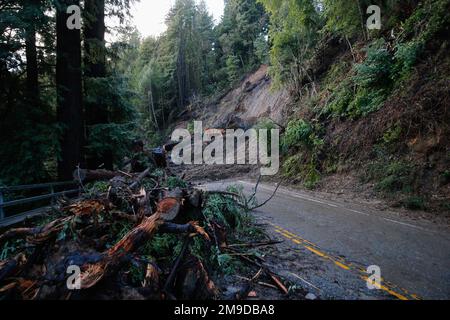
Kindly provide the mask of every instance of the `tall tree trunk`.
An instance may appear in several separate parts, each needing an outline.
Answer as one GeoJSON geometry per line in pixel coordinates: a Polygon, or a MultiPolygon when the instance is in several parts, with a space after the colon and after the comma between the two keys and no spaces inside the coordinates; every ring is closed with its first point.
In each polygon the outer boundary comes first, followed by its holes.
{"type": "Polygon", "coordinates": [[[58,0],[56,19],[57,39],[57,59],[56,74],[57,96],[57,115],[58,121],[63,127],[63,133],[60,144],[61,153],[58,162],[58,175],[60,180],[71,180],[73,170],[79,165],[83,165],[84,130],[82,100],[81,46],[81,32],[77,29],[70,30],[67,26],[67,21],[70,16],[67,12],[67,7],[71,5],[80,5],[79,0],[58,0]]]}
{"type": "Polygon", "coordinates": [[[31,10],[31,12],[28,16],[26,23],[25,36],[25,53],[27,60],[27,78],[26,82],[27,88],[27,95],[28,103],[30,103],[31,107],[36,108],[39,106],[39,77],[37,56],[36,41],[36,20],[40,12],[40,0],[26,0],[24,4],[26,10],[31,10]]]}
{"type": "MultiPolygon", "coordinates": [[[[38,67],[37,57],[36,40],[36,29],[33,21],[28,21],[25,32],[26,57],[27,63],[26,73],[27,77],[26,79],[27,89],[27,97],[33,108],[37,108],[39,104],[39,96],[38,67]]],[[[35,5],[38,1],[34,0],[30,0],[31,4],[35,5]]]]}
{"type": "MultiPolygon", "coordinates": [[[[105,0],[85,0],[84,17],[84,47],[85,51],[84,66],[85,81],[100,80],[106,77],[106,60],[105,37],[105,0]]],[[[88,142],[90,138],[90,127],[97,125],[105,124],[109,123],[107,106],[98,101],[85,104],[88,142]]],[[[95,169],[102,165],[109,170],[113,170],[113,159],[112,152],[106,152],[101,155],[90,155],[87,160],[88,168],[95,169]]]]}
{"type": "Polygon", "coordinates": [[[177,70],[178,92],[178,108],[182,110],[187,104],[188,98],[188,79],[186,61],[186,57],[185,52],[186,54],[185,35],[181,31],[179,36],[180,36],[178,52],[177,63],[177,70]]]}

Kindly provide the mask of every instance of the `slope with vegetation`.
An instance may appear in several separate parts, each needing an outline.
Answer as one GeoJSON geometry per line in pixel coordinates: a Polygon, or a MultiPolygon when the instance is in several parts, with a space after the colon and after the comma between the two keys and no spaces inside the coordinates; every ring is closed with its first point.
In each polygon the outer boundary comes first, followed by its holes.
{"type": "MultiPolygon", "coordinates": [[[[447,212],[449,208],[449,113],[448,109],[449,87],[449,1],[384,1],[380,4],[383,14],[382,30],[369,32],[365,29],[359,8],[346,1],[324,2],[324,9],[317,21],[315,10],[311,20],[306,19],[312,15],[303,7],[299,7],[298,15],[306,17],[301,26],[313,38],[303,37],[298,42],[289,22],[289,15],[294,15],[292,3],[288,15],[281,8],[268,1],[267,6],[276,25],[281,20],[283,25],[272,34],[273,44],[271,53],[274,77],[291,88],[293,101],[289,108],[296,115],[289,119],[283,141],[284,155],[283,175],[310,188],[320,187],[342,193],[350,189],[385,196],[394,204],[413,209],[434,209],[447,212]],[[298,56],[292,52],[300,52],[303,56],[298,63],[298,56]],[[288,40],[290,36],[295,48],[288,40]]],[[[359,1],[363,8],[369,5],[359,1]]]]}
{"type": "MultiPolygon", "coordinates": [[[[294,184],[343,192],[350,190],[389,197],[395,204],[414,209],[449,210],[449,151],[448,147],[449,21],[449,0],[357,0],[227,0],[222,20],[215,24],[203,1],[177,0],[166,18],[167,31],[159,36],[142,39],[137,31],[130,27],[105,28],[105,16],[118,15],[122,22],[127,21],[130,1],[84,0],[82,32],[68,35],[57,24],[64,11],[52,1],[36,0],[26,2],[10,0],[1,6],[0,89],[0,122],[3,138],[0,142],[0,183],[13,184],[68,178],[73,166],[102,167],[120,167],[132,141],[137,137],[144,137],[149,146],[161,144],[180,122],[189,127],[193,119],[204,119],[209,126],[270,127],[280,124],[285,127],[282,145],[282,173],[294,184]],[[374,4],[381,6],[382,30],[368,30],[366,8],[374,4]],[[75,52],[76,56],[68,67],[64,62],[64,55],[75,52]],[[107,44],[104,36],[113,30],[116,41],[107,44]],[[66,36],[73,37],[69,43],[54,40],[66,36]],[[67,86],[77,89],[66,96],[67,86]],[[59,77],[60,73],[70,73],[70,78],[59,77]]],[[[64,5],[77,4],[77,0],[58,0],[64,5]]]]}

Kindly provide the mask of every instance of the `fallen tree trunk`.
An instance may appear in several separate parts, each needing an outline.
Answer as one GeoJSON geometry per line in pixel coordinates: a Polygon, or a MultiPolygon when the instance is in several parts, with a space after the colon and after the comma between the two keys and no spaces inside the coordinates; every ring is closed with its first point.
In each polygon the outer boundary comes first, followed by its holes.
{"type": "Polygon", "coordinates": [[[124,174],[120,172],[118,172],[110,171],[102,169],[94,170],[80,169],[76,169],[73,173],[73,177],[75,181],[81,181],[82,183],[86,183],[96,181],[106,181],[111,179],[117,176],[121,176],[124,174]]]}

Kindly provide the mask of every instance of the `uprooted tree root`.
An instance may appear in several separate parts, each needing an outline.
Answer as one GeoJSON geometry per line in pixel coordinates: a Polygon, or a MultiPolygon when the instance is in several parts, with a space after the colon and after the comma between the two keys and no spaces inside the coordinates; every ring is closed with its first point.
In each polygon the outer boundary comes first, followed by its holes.
{"type": "MultiPolygon", "coordinates": [[[[152,177],[149,169],[138,175],[118,175],[104,171],[99,173],[86,172],[82,174],[110,179],[107,185],[107,192],[92,194],[60,208],[50,221],[36,226],[10,229],[0,235],[0,246],[12,241],[21,241],[21,247],[14,256],[0,262],[0,299],[203,299],[213,299],[219,297],[219,291],[210,276],[206,261],[191,252],[194,236],[206,246],[225,252],[231,251],[239,256],[237,248],[227,247],[226,237],[229,227],[206,217],[202,211],[210,196],[225,197],[243,210],[252,210],[249,206],[255,195],[248,199],[241,194],[230,192],[210,193],[190,187],[169,189],[164,186],[167,175],[152,177]],[[169,257],[152,256],[143,254],[143,249],[155,243],[155,237],[163,235],[179,235],[169,257]],[[117,229],[117,224],[127,227],[117,229]]],[[[243,255],[244,261],[266,272],[280,290],[286,290],[278,279],[259,263],[243,255]]]]}

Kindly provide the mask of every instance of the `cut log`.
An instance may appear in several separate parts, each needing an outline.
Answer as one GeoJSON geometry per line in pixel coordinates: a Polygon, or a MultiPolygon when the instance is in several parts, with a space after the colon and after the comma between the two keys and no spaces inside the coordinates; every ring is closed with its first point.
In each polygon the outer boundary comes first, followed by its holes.
{"type": "Polygon", "coordinates": [[[73,172],[73,177],[75,181],[80,181],[84,183],[86,183],[96,181],[106,181],[111,179],[117,176],[121,176],[123,174],[120,172],[115,172],[102,169],[97,170],[77,169],[73,172]]]}
{"type": "Polygon", "coordinates": [[[177,217],[179,213],[181,208],[181,204],[179,199],[175,198],[166,198],[164,199],[158,203],[158,209],[157,209],[161,214],[162,219],[164,219],[164,221],[172,221],[177,217]]]}
{"type": "MultiPolygon", "coordinates": [[[[158,209],[156,213],[149,217],[144,217],[142,221],[139,225],[129,232],[117,243],[102,255],[103,257],[100,262],[93,264],[89,264],[82,267],[81,282],[82,289],[90,288],[97,284],[106,274],[115,272],[120,266],[128,254],[135,252],[141,245],[153,237],[158,230],[164,223],[165,220],[170,221],[170,217],[174,217],[174,212],[176,212],[175,216],[178,214],[180,205],[179,200],[172,198],[168,198],[161,201],[158,205],[158,209]]],[[[190,223],[194,228],[196,233],[207,236],[205,231],[195,223],[190,223]]]]}

